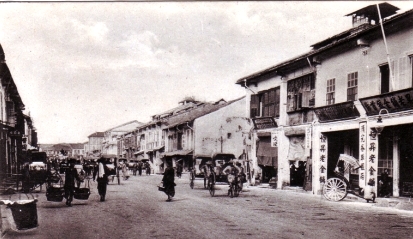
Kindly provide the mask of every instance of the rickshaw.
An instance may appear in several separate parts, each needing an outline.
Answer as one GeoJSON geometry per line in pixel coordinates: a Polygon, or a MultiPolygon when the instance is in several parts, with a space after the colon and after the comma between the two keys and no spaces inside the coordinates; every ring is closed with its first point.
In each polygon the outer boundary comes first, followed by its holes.
{"type": "Polygon", "coordinates": [[[358,188],[358,174],[352,174],[351,172],[362,167],[359,164],[357,159],[349,155],[345,154],[340,154],[339,158],[336,165],[334,172],[336,176],[328,179],[325,183],[323,187],[323,195],[327,200],[334,201],[340,201],[344,199],[347,195],[349,193],[364,199],[368,202],[375,202],[376,195],[373,191],[372,188],[375,184],[373,180],[369,181],[366,188],[358,188]]]}
{"type": "Polygon", "coordinates": [[[226,153],[216,153],[212,155],[211,161],[212,163],[211,167],[213,168],[211,173],[207,179],[207,187],[212,197],[215,195],[215,186],[217,182],[228,182],[230,187],[229,190],[229,195],[232,199],[233,196],[237,197],[242,189],[242,184],[240,187],[241,180],[238,180],[238,183],[233,183],[235,179],[234,175],[227,175],[222,172],[228,165],[232,164],[237,161],[235,155],[226,153]]]}
{"type": "MultiPolygon", "coordinates": [[[[211,156],[203,155],[195,155],[194,158],[194,162],[193,164],[194,166],[190,172],[189,181],[190,188],[193,189],[194,187],[194,181],[196,177],[204,177],[204,172],[203,174],[202,168],[208,161],[212,161],[212,157],[211,156]]],[[[205,183],[204,187],[207,188],[206,184],[205,183]]]]}
{"type": "Polygon", "coordinates": [[[25,193],[30,192],[36,189],[36,188],[40,188],[40,192],[42,190],[42,186],[47,180],[48,174],[47,167],[46,162],[47,164],[47,156],[45,152],[34,151],[29,153],[29,162],[24,164],[23,168],[22,181],[22,188],[25,193]]]}

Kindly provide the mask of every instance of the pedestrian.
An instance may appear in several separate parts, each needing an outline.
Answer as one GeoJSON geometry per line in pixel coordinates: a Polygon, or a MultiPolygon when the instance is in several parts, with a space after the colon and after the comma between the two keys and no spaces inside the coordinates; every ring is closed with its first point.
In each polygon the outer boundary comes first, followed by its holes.
{"type": "Polygon", "coordinates": [[[151,173],[151,168],[149,162],[147,162],[145,163],[146,175],[150,175],[151,173]]]}
{"type": "Polygon", "coordinates": [[[126,180],[129,178],[129,171],[126,165],[126,163],[124,163],[123,165],[122,163],[122,167],[121,165],[122,169],[123,179],[126,180]]]}
{"type": "Polygon", "coordinates": [[[201,165],[200,171],[203,172],[204,178],[204,188],[207,188],[207,182],[209,178],[209,177],[213,170],[212,167],[212,161],[207,161],[202,167],[201,165]]]}
{"type": "Polygon", "coordinates": [[[176,173],[178,178],[182,178],[181,177],[182,174],[183,168],[180,162],[177,162],[176,173]]]}
{"type": "Polygon", "coordinates": [[[97,185],[98,192],[100,196],[100,201],[105,201],[106,191],[107,191],[108,177],[107,173],[105,171],[105,166],[107,162],[104,158],[100,158],[98,161],[98,165],[97,170],[94,171],[93,178],[94,182],[96,178],[98,184],[97,185]]]}
{"type": "Polygon", "coordinates": [[[174,182],[175,173],[173,168],[171,164],[167,164],[167,168],[165,169],[162,181],[165,190],[164,191],[168,198],[166,201],[171,201],[175,194],[175,188],[176,184],[174,182]]]}
{"type": "Polygon", "coordinates": [[[137,163],[134,163],[132,169],[133,175],[136,176],[137,172],[138,168],[137,170],[137,163]]]}
{"type": "Polygon", "coordinates": [[[142,166],[143,166],[141,161],[139,162],[138,163],[138,171],[140,177],[142,174],[142,166]]]}
{"type": "Polygon", "coordinates": [[[388,172],[388,171],[387,167],[381,174],[380,181],[379,180],[380,186],[380,196],[382,197],[386,197],[386,198],[390,196],[390,180],[388,172]]]}
{"type": "Polygon", "coordinates": [[[74,168],[76,161],[75,159],[70,159],[69,162],[69,168],[66,169],[65,174],[64,190],[65,190],[66,205],[70,207],[72,206],[71,201],[72,203],[75,187],[75,179],[80,182],[81,181],[82,181],[80,177],[79,176],[78,171],[74,168]]]}

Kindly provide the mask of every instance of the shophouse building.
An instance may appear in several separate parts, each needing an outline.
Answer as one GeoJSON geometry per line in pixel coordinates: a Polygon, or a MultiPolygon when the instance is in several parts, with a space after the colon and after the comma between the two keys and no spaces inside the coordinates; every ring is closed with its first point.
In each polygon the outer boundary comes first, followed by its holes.
{"type": "Polygon", "coordinates": [[[85,156],[89,157],[94,156],[101,154],[103,145],[104,137],[104,132],[96,132],[88,136],[88,142],[84,145],[85,155],[85,156]]]}
{"type": "Polygon", "coordinates": [[[345,177],[354,185],[365,188],[368,181],[375,181],[374,191],[380,196],[380,175],[385,168],[389,169],[392,182],[392,197],[412,195],[413,176],[411,150],[412,111],[413,83],[412,63],[413,51],[413,10],[397,14],[398,8],[387,3],[371,5],[346,15],[351,21],[352,25],[350,29],[312,45],[312,51],[262,71],[238,80],[237,83],[246,88],[250,109],[250,116],[255,124],[253,150],[257,154],[253,158],[261,169],[266,162],[265,159],[271,157],[279,189],[284,185],[309,186],[314,194],[321,194],[323,186],[334,176],[340,153],[355,157],[359,166],[347,171],[345,177]],[[297,178],[297,172],[302,172],[297,178]]]}
{"type": "MultiPolygon", "coordinates": [[[[6,63],[5,54],[1,45],[0,46],[0,85],[1,83],[0,92],[0,180],[10,177],[14,174],[20,174],[22,166],[26,159],[23,149],[23,138],[26,138],[26,142],[27,144],[26,126],[27,118],[23,113],[25,106],[20,96],[16,85],[9,69],[6,63]]],[[[31,137],[35,136],[36,139],[32,138],[36,143],[37,141],[37,135],[34,130],[31,137]]]]}
{"type": "Polygon", "coordinates": [[[164,123],[163,129],[165,136],[165,151],[161,156],[162,164],[170,164],[175,167],[177,162],[182,165],[184,170],[188,170],[189,168],[193,167],[194,157],[202,156],[206,155],[211,157],[213,153],[224,152],[233,154],[237,157],[243,154],[245,147],[243,144],[244,139],[243,132],[249,132],[248,121],[245,117],[245,97],[230,101],[220,100],[216,102],[201,104],[182,113],[167,119],[164,123]]]}
{"type": "Polygon", "coordinates": [[[142,123],[135,120],[134,120],[112,128],[105,131],[104,134],[104,139],[102,143],[102,153],[105,154],[115,155],[117,157],[122,157],[123,151],[119,145],[118,146],[118,142],[120,138],[120,136],[137,128],[138,126],[142,125],[142,123]]]}
{"type": "Polygon", "coordinates": [[[185,170],[193,166],[193,162],[194,152],[211,155],[215,152],[220,152],[224,150],[229,153],[239,156],[246,152],[247,149],[245,144],[249,129],[251,128],[249,119],[245,118],[245,97],[228,102],[222,99],[215,102],[201,102],[196,100],[192,97],[187,97],[179,102],[179,106],[169,110],[153,116],[150,122],[144,124],[129,132],[125,133],[119,137],[120,142],[119,144],[123,150],[123,156],[128,160],[148,160],[154,173],[163,173],[166,162],[176,166],[177,162],[181,163],[185,170]]]}
{"type": "Polygon", "coordinates": [[[163,130],[168,127],[168,122],[170,119],[189,111],[200,106],[208,103],[195,100],[193,97],[186,97],[181,101],[179,102],[179,106],[158,114],[152,116],[151,121],[137,128],[134,132],[136,139],[136,149],[134,153],[136,159],[141,160],[148,160],[154,173],[163,173],[164,167],[164,154],[166,147],[165,147],[168,130],[163,130]]]}

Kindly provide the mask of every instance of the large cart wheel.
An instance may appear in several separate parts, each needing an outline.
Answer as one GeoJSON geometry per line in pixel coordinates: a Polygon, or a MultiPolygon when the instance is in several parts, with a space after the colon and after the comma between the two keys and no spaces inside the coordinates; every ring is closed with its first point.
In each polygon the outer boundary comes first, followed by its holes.
{"type": "Polygon", "coordinates": [[[213,197],[215,194],[215,181],[216,183],[215,175],[213,172],[210,176],[209,180],[208,181],[208,186],[210,194],[213,197]]]}
{"type": "Polygon", "coordinates": [[[230,198],[233,198],[235,194],[236,188],[235,190],[235,185],[230,185],[229,194],[230,198]]]}
{"type": "Polygon", "coordinates": [[[234,196],[237,197],[238,197],[240,192],[239,186],[240,185],[236,184],[232,187],[234,187],[234,196]]]}
{"type": "Polygon", "coordinates": [[[193,171],[191,171],[189,177],[190,175],[189,181],[190,179],[190,184],[189,184],[191,189],[195,188],[194,187],[194,181],[195,177],[193,171]]]}
{"type": "Polygon", "coordinates": [[[346,182],[339,178],[331,178],[329,179],[328,179],[323,188],[323,194],[326,199],[332,201],[340,201],[342,200],[346,197],[347,193],[347,187],[346,182]]]}

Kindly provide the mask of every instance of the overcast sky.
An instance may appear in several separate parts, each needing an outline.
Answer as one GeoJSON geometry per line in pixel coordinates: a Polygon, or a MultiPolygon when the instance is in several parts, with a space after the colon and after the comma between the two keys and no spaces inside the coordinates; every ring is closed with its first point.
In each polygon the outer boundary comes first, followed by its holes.
{"type": "MultiPolygon", "coordinates": [[[[39,143],[87,142],[87,136],[97,131],[103,131],[133,120],[148,122],[151,116],[177,106],[185,96],[195,96],[198,100],[215,101],[221,98],[229,100],[245,95],[244,89],[235,83],[238,79],[264,69],[308,51],[311,45],[351,27],[351,19],[345,15],[368,5],[378,3],[373,1],[319,2],[298,1],[258,2],[62,2],[0,3],[0,42],[5,52],[7,63],[26,108],[26,113],[30,112],[38,132],[39,143]]],[[[407,1],[400,2],[392,1],[390,3],[400,8],[402,12],[413,8],[413,2],[407,1]]]]}

